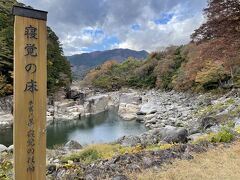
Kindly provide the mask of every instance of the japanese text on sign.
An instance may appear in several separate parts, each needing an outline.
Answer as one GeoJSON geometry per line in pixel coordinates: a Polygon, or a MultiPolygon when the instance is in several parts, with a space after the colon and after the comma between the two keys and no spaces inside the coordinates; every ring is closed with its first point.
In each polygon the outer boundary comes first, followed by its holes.
{"type": "MultiPolygon", "coordinates": [[[[34,149],[35,143],[34,121],[34,104],[33,99],[29,101],[28,106],[28,117],[27,144],[27,151],[28,155],[27,158],[27,162],[28,166],[27,167],[27,171],[33,172],[35,169],[34,149]]],[[[37,48],[34,43],[27,43],[25,46],[25,52],[26,52],[25,56],[37,57],[37,48]]],[[[37,28],[36,28],[31,25],[27,27],[25,27],[25,33],[24,35],[28,38],[26,39],[31,39],[36,40],[37,38],[37,28]]],[[[37,82],[33,79],[29,80],[31,81],[26,82],[24,92],[30,92],[34,96],[34,92],[38,91],[37,84],[37,82]]],[[[28,74],[32,74],[36,73],[37,69],[37,68],[36,64],[30,63],[28,63],[25,67],[25,69],[28,74]]]]}

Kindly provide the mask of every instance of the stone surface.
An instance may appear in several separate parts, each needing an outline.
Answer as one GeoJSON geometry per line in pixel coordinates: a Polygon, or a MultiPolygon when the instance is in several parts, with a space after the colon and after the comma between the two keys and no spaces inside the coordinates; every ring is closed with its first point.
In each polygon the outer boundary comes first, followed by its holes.
{"type": "Polygon", "coordinates": [[[0,112],[0,130],[2,128],[3,129],[12,127],[13,123],[13,115],[5,112],[0,112]]]}
{"type": "Polygon", "coordinates": [[[136,93],[124,93],[120,95],[120,100],[119,100],[120,102],[118,103],[133,104],[138,105],[142,103],[142,97],[140,96],[136,93]]]}
{"type": "Polygon", "coordinates": [[[240,127],[240,117],[239,119],[238,117],[234,119],[235,125],[235,127],[240,127]]]}
{"type": "Polygon", "coordinates": [[[14,145],[10,145],[8,148],[8,151],[12,153],[13,153],[14,147],[14,145]]]}
{"type": "Polygon", "coordinates": [[[134,104],[130,104],[120,103],[118,112],[119,116],[123,118],[125,120],[135,120],[137,118],[137,114],[136,114],[139,110],[139,106],[134,104]]]}
{"type": "Polygon", "coordinates": [[[68,150],[75,149],[80,149],[83,147],[76,141],[71,140],[67,142],[64,146],[65,149],[70,149],[68,150]]]}
{"type": "Polygon", "coordinates": [[[151,114],[157,112],[157,105],[153,103],[150,102],[148,103],[143,104],[140,110],[141,113],[146,114],[151,114]]]}
{"type": "Polygon", "coordinates": [[[1,144],[0,145],[0,152],[7,151],[8,151],[8,148],[5,146],[1,144]]]}
{"type": "Polygon", "coordinates": [[[217,124],[218,122],[216,118],[212,117],[204,117],[204,118],[200,120],[200,128],[205,130],[217,124]]]}
{"type": "Polygon", "coordinates": [[[171,143],[185,143],[189,140],[187,140],[188,132],[186,129],[182,128],[180,128],[168,126],[168,127],[163,128],[160,132],[161,136],[161,139],[166,142],[171,143]]]}
{"type": "Polygon", "coordinates": [[[189,140],[194,141],[198,139],[198,138],[204,134],[201,133],[197,133],[193,134],[189,136],[188,137],[189,140]]]}
{"type": "Polygon", "coordinates": [[[118,144],[119,143],[123,146],[135,146],[139,143],[141,142],[139,137],[135,136],[131,136],[133,135],[129,136],[125,136],[121,139],[118,140],[118,144]]]}
{"type": "Polygon", "coordinates": [[[84,107],[86,111],[87,112],[93,114],[97,114],[105,111],[108,110],[108,105],[109,99],[110,99],[108,95],[103,95],[105,94],[101,95],[93,96],[87,99],[86,101],[87,101],[85,105],[84,103],[84,107]]]}

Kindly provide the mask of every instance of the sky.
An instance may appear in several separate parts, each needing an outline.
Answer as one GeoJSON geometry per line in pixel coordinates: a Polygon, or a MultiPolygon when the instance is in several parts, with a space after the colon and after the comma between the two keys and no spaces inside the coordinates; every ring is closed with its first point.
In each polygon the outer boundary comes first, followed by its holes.
{"type": "Polygon", "coordinates": [[[86,52],[99,51],[117,48],[127,48],[135,50],[146,50],[149,52],[161,50],[168,46],[185,44],[190,41],[190,36],[204,21],[204,17],[202,12],[203,8],[207,6],[207,0],[18,0],[37,9],[48,11],[48,20],[47,24],[52,28],[57,35],[63,47],[64,53],[66,55],[80,54],[86,52]]]}

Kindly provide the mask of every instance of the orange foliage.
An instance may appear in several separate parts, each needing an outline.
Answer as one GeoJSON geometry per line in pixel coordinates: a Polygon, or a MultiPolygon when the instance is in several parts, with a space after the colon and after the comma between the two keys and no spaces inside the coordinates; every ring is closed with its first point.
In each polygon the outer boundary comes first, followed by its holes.
{"type": "Polygon", "coordinates": [[[105,73],[107,73],[113,66],[117,64],[117,61],[113,60],[110,60],[103,63],[103,64],[93,69],[88,72],[84,79],[84,81],[86,84],[87,85],[92,85],[93,80],[105,73]]]}

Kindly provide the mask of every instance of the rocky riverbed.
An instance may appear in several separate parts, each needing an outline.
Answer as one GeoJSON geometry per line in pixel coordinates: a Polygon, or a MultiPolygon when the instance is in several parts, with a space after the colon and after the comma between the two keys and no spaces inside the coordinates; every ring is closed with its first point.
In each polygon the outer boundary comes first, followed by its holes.
{"type": "MultiPolygon", "coordinates": [[[[230,124],[237,127],[240,123],[240,103],[239,90],[233,90],[222,96],[215,96],[208,94],[204,94],[200,95],[196,94],[177,92],[174,91],[166,92],[151,90],[143,92],[129,89],[120,91],[103,93],[92,90],[86,89],[83,90],[73,86],[67,94],[62,93],[53,100],[49,97],[47,112],[47,124],[56,123],[59,121],[66,121],[80,119],[84,116],[88,116],[113,109],[117,109],[119,115],[126,121],[138,121],[144,124],[148,129],[148,131],[139,136],[124,137],[118,140],[119,143],[130,143],[132,146],[138,143],[145,144],[155,144],[161,141],[170,142],[187,142],[188,139],[193,139],[201,135],[207,131],[211,131],[215,132],[220,130],[223,125],[230,124]]],[[[1,98],[0,115],[0,128],[7,128],[12,126],[13,118],[11,114],[12,110],[12,97],[1,98]]]]}
{"type": "MultiPolygon", "coordinates": [[[[239,137],[240,131],[240,90],[233,90],[223,95],[181,93],[172,91],[166,92],[151,90],[144,92],[130,89],[121,91],[104,93],[82,90],[73,88],[67,98],[61,98],[52,102],[49,101],[47,113],[48,123],[56,123],[59,121],[68,121],[74,119],[81,119],[81,117],[113,109],[117,109],[119,115],[126,121],[137,121],[144,124],[148,129],[148,131],[138,136],[125,136],[115,141],[113,145],[105,145],[98,147],[81,150],[82,146],[75,142],[68,143],[65,147],[55,150],[48,150],[48,162],[47,173],[49,179],[55,179],[81,177],[84,179],[96,179],[97,177],[104,178],[127,179],[126,172],[136,172],[149,167],[159,167],[163,163],[175,158],[186,159],[192,158],[190,151],[205,151],[209,144],[200,144],[193,145],[192,142],[196,142],[203,137],[204,141],[213,142],[227,142],[239,137]],[[70,155],[67,161],[63,161],[63,156],[77,152],[81,155],[70,155]],[[101,148],[107,150],[110,146],[112,153],[110,157],[108,152],[98,152],[101,148]],[[85,162],[89,157],[93,162],[85,162]],[[101,156],[105,153],[107,156],[101,156]],[[84,159],[86,155],[87,159],[84,159]]],[[[12,125],[11,106],[11,96],[1,100],[1,109],[0,118],[2,129],[12,125]]],[[[0,152],[11,155],[14,146],[7,147],[0,145],[0,152]]]]}

